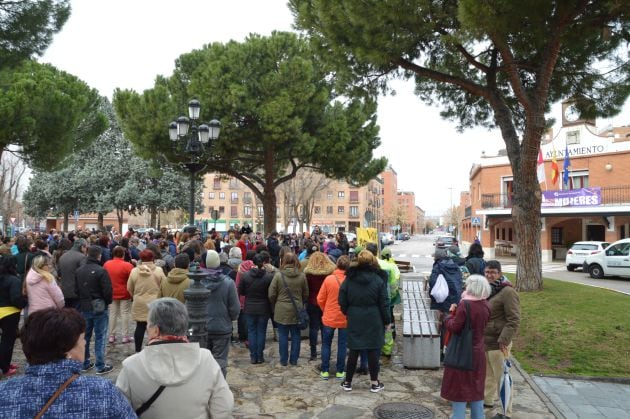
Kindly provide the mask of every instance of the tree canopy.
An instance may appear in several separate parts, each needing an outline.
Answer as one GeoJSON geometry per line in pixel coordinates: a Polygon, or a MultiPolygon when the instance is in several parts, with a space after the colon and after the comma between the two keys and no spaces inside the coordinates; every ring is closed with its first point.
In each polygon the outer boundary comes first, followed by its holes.
{"type": "Polygon", "coordinates": [[[209,157],[205,161],[204,172],[217,172],[237,178],[250,188],[263,201],[266,232],[276,228],[276,187],[295,176],[300,168],[311,168],[332,177],[352,179],[357,182],[366,182],[384,169],[385,159],[372,159],[372,152],[380,143],[375,115],[376,103],[372,96],[342,100],[335,91],[331,74],[313,52],[308,42],[292,33],[274,32],[270,37],[251,35],[243,42],[214,43],[179,57],[172,77],[157,77],[154,88],[140,94],[128,90],[115,92],[114,105],[128,137],[146,157],[163,156],[172,163],[185,163],[187,158],[175,153],[168,139],[167,126],[186,106],[189,99],[196,97],[202,104],[202,120],[219,119],[223,126],[220,138],[214,143],[209,157]]]}
{"type": "Polygon", "coordinates": [[[48,170],[58,165],[65,157],[86,147],[105,129],[107,123],[105,117],[99,110],[100,99],[98,93],[76,77],[47,64],[40,64],[34,61],[26,61],[16,68],[0,70],[0,120],[4,122],[0,126],[0,157],[10,144],[17,146],[17,152],[32,168],[48,170]]]}
{"type": "Polygon", "coordinates": [[[612,115],[619,111],[630,91],[628,54],[630,2],[604,0],[542,0],[481,2],[474,0],[445,1],[427,0],[349,0],[341,2],[330,0],[289,0],[298,28],[307,31],[320,53],[335,67],[340,84],[351,95],[386,89],[389,77],[415,77],[416,93],[421,100],[442,105],[442,117],[456,121],[460,129],[477,125],[500,128],[504,140],[514,177],[514,191],[512,215],[519,248],[517,286],[521,289],[538,289],[542,288],[540,244],[540,187],[536,178],[536,161],[542,135],[550,123],[544,117],[551,103],[563,98],[575,98],[584,116],[612,115]]]}
{"type": "Polygon", "coordinates": [[[15,66],[36,55],[41,55],[52,41],[53,35],[59,31],[70,16],[70,0],[0,0],[0,70],[15,66]]]}

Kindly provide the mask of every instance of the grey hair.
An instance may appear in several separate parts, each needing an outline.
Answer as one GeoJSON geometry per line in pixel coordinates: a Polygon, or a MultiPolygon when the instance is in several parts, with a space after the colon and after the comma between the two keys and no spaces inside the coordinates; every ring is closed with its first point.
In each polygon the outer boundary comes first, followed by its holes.
{"type": "Polygon", "coordinates": [[[232,247],[229,252],[229,258],[241,258],[242,256],[242,250],[238,247],[234,246],[236,247],[232,247]]]}
{"type": "Polygon", "coordinates": [[[81,251],[82,247],[87,247],[87,242],[85,239],[81,238],[76,238],[73,244],[72,250],[81,251]]]}
{"type": "Polygon", "coordinates": [[[186,307],[182,302],[174,298],[164,297],[155,300],[148,304],[149,309],[148,324],[154,326],[158,327],[161,335],[187,336],[189,319],[186,307]]]}
{"type": "Polygon", "coordinates": [[[491,287],[487,280],[483,275],[474,274],[469,276],[466,280],[466,293],[472,296],[482,299],[486,299],[490,296],[491,292],[491,287]]]}

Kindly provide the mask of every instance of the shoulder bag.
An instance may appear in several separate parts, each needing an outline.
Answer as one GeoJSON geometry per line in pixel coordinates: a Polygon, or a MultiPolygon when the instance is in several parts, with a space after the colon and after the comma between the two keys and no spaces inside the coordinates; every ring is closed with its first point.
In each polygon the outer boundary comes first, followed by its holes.
{"type": "Polygon", "coordinates": [[[298,309],[295,299],[285,279],[284,273],[280,271],[282,280],[291,300],[296,313],[297,319],[297,324],[299,329],[302,330],[306,329],[309,325],[310,321],[309,316],[305,308],[298,309]]]}
{"type": "Polygon", "coordinates": [[[66,380],[56,391],[47,402],[44,406],[35,417],[35,419],[40,419],[53,403],[59,396],[75,379],[79,377],[79,374],[74,374],[66,380]]]}
{"type": "Polygon", "coordinates": [[[445,351],[444,361],[444,365],[453,368],[463,370],[473,370],[473,344],[472,340],[473,336],[473,331],[470,325],[470,307],[468,301],[464,300],[464,303],[466,311],[466,319],[464,327],[460,333],[461,334],[452,334],[445,351]]]}
{"type": "Polygon", "coordinates": [[[166,387],[162,385],[155,391],[151,397],[138,408],[135,412],[138,417],[140,417],[145,411],[149,409],[149,408],[161,394],[165,388],[166,387]]]}

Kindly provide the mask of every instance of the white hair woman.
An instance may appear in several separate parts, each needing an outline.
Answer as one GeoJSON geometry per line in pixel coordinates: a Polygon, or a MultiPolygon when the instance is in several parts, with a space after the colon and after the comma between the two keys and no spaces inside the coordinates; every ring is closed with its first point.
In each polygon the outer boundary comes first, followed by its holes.
{"type": "Polygon", "coordinates": [[[130,402],[138,415],[145,411],[150,411],[151,417],[160,418],[185,417],[201,417],[224,418],[231,417],[234,402],[232,394],[218,364],[208,349],[199,347],[198,343],[189,343],[187,336],[189,319],[185,305],[175,298],[160,298],[149,303],[148,328],[149,343],[142,351],[124,360],[123,367],[116,384],[130,402]]]}
{"type": "Polygon", "coordinates": [[[467,401],[471,406],[471,419],[481,419],[485,417],[483,409],[484,389],[486,370],[486,364],[484,338],[484,330],[490,316],[490,309],[486,299],[490,296],[491,289],[485,277],[480,275],[471,275],[466,280],[466,288],[458,305],[452,303],[450,313],[444,321],[444,327],[453,334],[460,334],[465,326],[467,315],[470,319],[470,325],[472,332],[473,370],[462,370],[445,366],[441,390],[441,396],[445,399],[451,401],[453,408],[452,418],[456,419],[465,418],[467,401]]]}

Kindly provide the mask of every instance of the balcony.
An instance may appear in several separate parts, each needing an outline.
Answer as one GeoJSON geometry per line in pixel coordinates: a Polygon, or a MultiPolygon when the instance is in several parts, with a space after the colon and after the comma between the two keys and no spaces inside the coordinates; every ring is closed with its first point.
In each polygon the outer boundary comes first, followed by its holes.
{"type": "Polygon", "coordinates": [[[357,214],[349,214],[349,217],[347,218],[352,219],[359,219],[359,215],[357,214]]]}
{"type": "Polygon", "coordinates": [[[243,198],[243,203],[246,204],[251,204],[252,202],[252,198],[243,198]]]}
{"type": "Polygon", "coordinates": [[[352,204],[360,203],[359,202],[359,198],[357,197],[350,197],[349,199],[349,203],[352,204]]]}
{"type": "MultiPolygon", "coordinates": [[[[630,205],[630,185],[601,187],[601,202],[599,206],[626,206],[630,205]]],[[[507,209],[512,208],[512,204],[513,194],[481,194],[481,209],[507,209]]]]}
{"type": "Polygon", "coordinates": [[[250,219],[252,218],[252,214],[245,214],[244,213],[243,218],[250,219]]]}
{"type": "Polygon", "coordinates": [[[230,203],[233,204],[238,204],[239,199],[237,198],[230,198],[230,203]]]}

